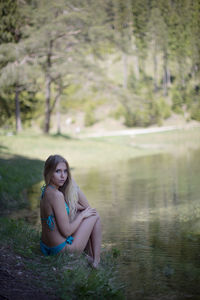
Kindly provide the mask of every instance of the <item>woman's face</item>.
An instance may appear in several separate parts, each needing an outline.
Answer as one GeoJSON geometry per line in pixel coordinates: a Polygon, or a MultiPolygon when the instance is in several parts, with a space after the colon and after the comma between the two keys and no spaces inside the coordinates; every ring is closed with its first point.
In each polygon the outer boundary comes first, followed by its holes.
{"type": "Polygon", "coordinates": [[[63,162],[59,162],[55,170],[52,175],[50,182],[50,184],[54,185],[57,188],[62,187],[60,186],[64,186],[63,185],[67,179],[68,175],[67,171],[67,167],[65,163],[63,162]]]}

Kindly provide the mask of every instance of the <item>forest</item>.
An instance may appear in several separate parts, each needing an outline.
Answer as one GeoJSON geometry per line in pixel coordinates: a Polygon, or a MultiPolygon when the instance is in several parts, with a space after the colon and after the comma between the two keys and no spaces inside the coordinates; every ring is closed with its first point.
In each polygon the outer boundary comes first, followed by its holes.
{"type": "Polygon", "coordinates": [[[68,0],[0,0],[0,127],[4,130],[12,130],[17,133],[24,129],[37,124],[44,133],[50,133],[52,116],[57,114],[57,133],[61,132],[60,117],[71,109],[85,111],[85,125],[89,126],[98,121],[95,117],[95,109],[103,104],[111,104],[112,110],[109,114],[115,119],[123,117],[124,123],[127,127],[140,126],[144,127],[154,124],[162,125],[162,122],[173,114],[180,114],[188,121],[193,120],[200,121],[200,0],[88,0],[84,1],[76,0],[72,1],[68,0]]]}

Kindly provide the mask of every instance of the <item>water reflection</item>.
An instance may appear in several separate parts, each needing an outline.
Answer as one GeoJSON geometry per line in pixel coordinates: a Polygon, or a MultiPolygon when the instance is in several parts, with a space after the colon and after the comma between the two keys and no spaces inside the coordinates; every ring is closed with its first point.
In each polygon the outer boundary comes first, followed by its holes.
{"type": "Polygon", "coordinates": [[[182,299],[190,295],[190,299],[196,299],[193,295],[199,295],[200,291],[199,285],[200,275],[200,237],[200,205],[199,201],[200,189],[199,179],[200,165],[200,151],[196,150],[180,157],[165,154],[142,158],[120,163],[115,166],[108,166],[100,171],[94,169],[82,174],[76,174],[76,178],[87,195],[92,205],[100,211],[103,221],[103,233],[104,241],[110,243],[121,250],[121,274],[128,284],[127,291],[127,297],[131,299],[149,299],[151,294],[154,299],[158,299],[158,294],[177,299],[182,299]]]}
{"type": "MultiPolygon", "coordinates": [[[[109,165],[100,169],[78,170],[72,174],[87,196],[92,206],[97,208],[102,218],[103,228],[103,239],[106,246],[111,245],[121,251],[120,268],[120,274],[127,283],[127,299],[164,299],[161,295],[165,295],[165,299],[185,299],[196,299],[200,293],[200,204],[199,200],[200,190],[199,178],[200,168],[200,149],[190,152],[180,157],[167,154],[158,155],[121,162],[115,165],[109,165]]],[[[39,185],[32,190],[37,190],[36,194],[30,193],[30,205],[33,210],[38,207],[39,185]]],[[[35,218],[38,223],[39,218],[35,218]]]]}

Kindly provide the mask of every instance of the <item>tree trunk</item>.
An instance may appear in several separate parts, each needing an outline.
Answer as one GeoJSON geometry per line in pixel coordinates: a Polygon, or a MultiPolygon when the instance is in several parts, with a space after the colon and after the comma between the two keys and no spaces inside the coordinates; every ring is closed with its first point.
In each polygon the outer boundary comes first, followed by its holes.
{"type": "Polygon", "coordinates": [[[139,61],[138,56],[134,56],[134,71],[135,77],[138,81],[140,78],[140,74],[139,65],[139,61]]]}
{"type": "Polygon", "coordinates": [[[167,54],[168,53],[164,52],[163,59],[163,92],[164,96],[167,96],[168,94],[168,68],[167,66],[168,62],[167,58],[167,54]]]}
{"type": "Polygon", "coordinates": [[[134,54],[133,59],[133,63],[134,73],[136,80],[139,80],[140,76],[139,61],[139,60],[138,56],[137,51],[138,53],[137,48],[135,44],[133,44],[133,52],[134,54]]]}
{"type": "Polygon", "coordinates": [[[171,79],[170,70],[167,66],[167,86],[170,87],[171,85],[171,79]]]}
{"type": "Polygon", "coordinates": [[[51,115],[50,107],[51,91],[51,79],[49,74],[47,74],[46,77],[46,93],[45,110],[45,120],[44,129],[44,133],[49,133],[50,125],[50,113],[51,115]]]}
{"type": "Polygon", "coordinates": [[[182,59],[178,59],[179,72],[180,76],[180,86],[183,88],[187,87],[186,86],[185,81],[185,77],[184,66],[183,61],[182,59]]]}
{"type": "Polygon", "coordinates": [[[60,94],[57,99],[56,105],[56,109],[57,123],[57,134],[60,135],[61,133],[61,129],[60,114],[60,94]]]}
{"type": "Polygon", "coordinates": [[[50,74],[51,64],[51,60],[53,44],[53,43],[52,39],[49,44],[49,50],[47,54],[46,71],[46,93],[45,110],[45,120],[44,129],[44,133],[49,133],[50,125],[51,109],[50,109],[51,91],[51,78],[50,74]]]}
{"type": "Polygon", "coordinates": [[[154,70],[154,92],[157,92],[158,88],[158,82],[157,84],[158,80],[157,75],[158,77],[157,72],[158,74],[157,69],[157,60],[156,51],[153,55],[154,70]]]}
{"type": "Polygon", "coordinates": [[[16,133],[18,133],[18,132],[22,131],[22,126],[20,112],[20,107],[19,96],[20,92],[18,88],[16,88],[15,95],[15,105],[16,111],[15,109],[16,115],[15,113],[16,117],[16,133]]]}
{"type": "Polygon", "coordinates": [[[123,78],[124,76],[123,81],[123,86],[126,90],[127,86],[127,76],[128,78],[127,69],[127,56],[124,52],[123,54],[123,78]]]}

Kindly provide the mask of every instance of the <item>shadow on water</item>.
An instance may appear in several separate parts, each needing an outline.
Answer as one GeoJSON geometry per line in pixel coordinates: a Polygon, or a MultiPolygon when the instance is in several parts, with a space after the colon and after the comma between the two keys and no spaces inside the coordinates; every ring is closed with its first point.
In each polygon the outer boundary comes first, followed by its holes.
{"type": "Polygon", "coordinates": [[[42,173],[44,162],[40,160],[36,159],[32,159],[17,155],[10,157],[5,157],[5,158],[1,156],[0,161],[0,204],[1,214],[5,214],[11,210],[22,209],[20,208],[28,207],[30,202],[28,201],[27,190],[30,187],[34,184],[42,180],[42,173]]]}

